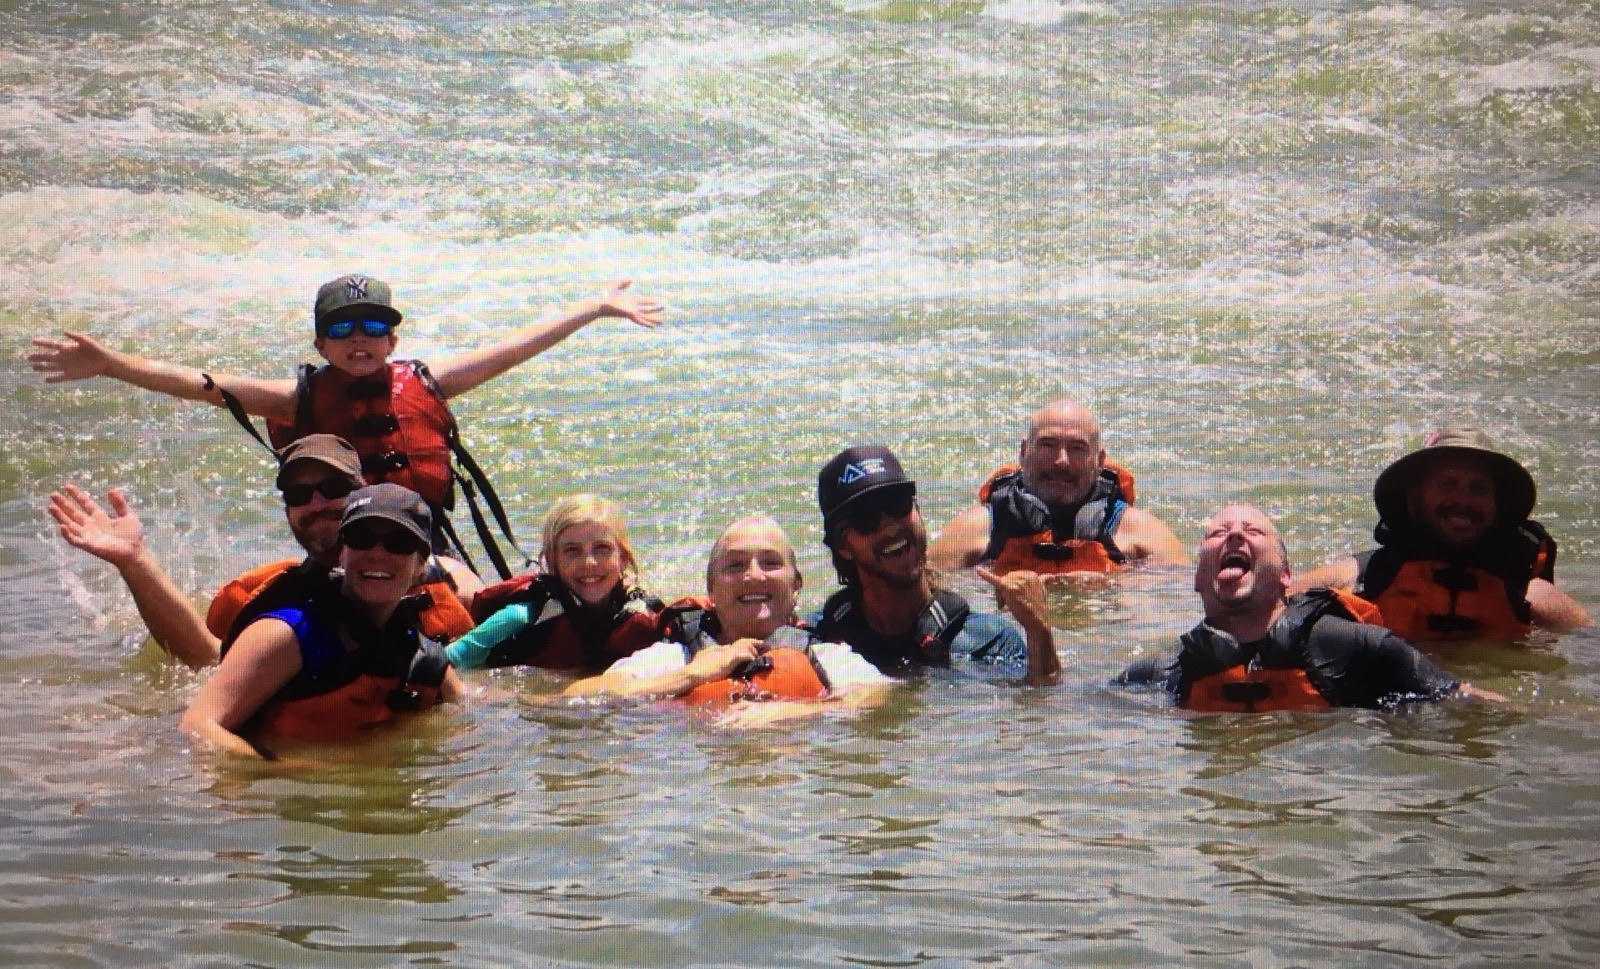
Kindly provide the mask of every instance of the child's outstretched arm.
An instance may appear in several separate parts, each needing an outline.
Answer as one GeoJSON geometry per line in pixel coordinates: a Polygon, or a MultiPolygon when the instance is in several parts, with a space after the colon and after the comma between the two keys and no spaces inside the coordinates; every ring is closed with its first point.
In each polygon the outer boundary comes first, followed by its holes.
{"type": "Polygon", "coordinates": [[[106,376],[149,390],[189,400],[205,401],[217,406],[224,406],[219,388],[225,388],[237,398],[248,414],[289,421],[293,418],[297,383],[294,379],[265,379],[224,374],[209,375],[197,368],[149,359],[109,349],[84,333],[65,331],[62,339],[34,338],[31,343],[40,350],[27,356],[33,370],[45,374],[45,383],[56,383],[106,376]]]}
{"type": "Polygon", "coordinates": [[[624,318],[649,329],[660,323],[664,306],[654,299],[627,293],[630,281],[624,280],[615,284],[603,295],[575,304],[558,318],[533,324],[520,329],[504,340],[484,348],[455,355],[430,365],[443,396],[450,398],[466,392],[543,352],[595,320],[606,317],[624,318]]]}

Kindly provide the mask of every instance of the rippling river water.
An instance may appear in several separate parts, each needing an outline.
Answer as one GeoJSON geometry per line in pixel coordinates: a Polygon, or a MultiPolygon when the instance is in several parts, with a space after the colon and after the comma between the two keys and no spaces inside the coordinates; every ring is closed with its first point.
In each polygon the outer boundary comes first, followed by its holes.
{"type": "Polygon", "coordinates": [[[1446,417],[1483,425],[1540,480],[1539,516],[1561,542],[1560,583],[1599,613],[1600,15],[1592,3],[761,2],[696,4],[300,2],[64,3],[0,1],[0,592],[12,607],[0,634],[0,961],[10,965],[633,965],[1584,966],[1599,956],[1600,634],[1452,654],[1451,668],[1515,701],[1377,713],[1188,718],[1104,684],[1131,657],[1162,648],[1196,617],[1187,575],[1158,573],[1058,595],[1053,606],[1068,677],[1060,690],[941,679],[902,688],[884,710],[741,734],[658,708],[549,707],[520,702],[560,684],[539,674],[479,677],[489,697],[315,766],[246,766],[189,751],[175,723],[200,678],[163,662],[113,573],[56,540],[41,508],[60,481],[130,489],[158,555],[198,602],[229,575],[289,551],[266,462],[222,413],[101,382],[45,388],[20,361],[29,336],[74,327],[158,356],[272,376],[309,357],[309,305],[317,283],[349,270],[389,279],[407,316],[402,349],[425,358],[472,346],[625,276],[672,306],[658,331],[605,321],[459,402],[458,415],[526,536],[555,496],[598,488],[627,507],[650,587],[668,596],[695,592],[708,543],[736,513],[772,511],[800,542],[810,607],[832,587],[813,502],[816,467],[847,442],[889,443],[916,477],[935,526],[963,508],[1039,402],[1066,392],[1092,403],[1146,505],[1190,542],[1210,508],[1243,497],[1277,514],[1301,569],[1368,542],[1372,477],[1446,417]]]}

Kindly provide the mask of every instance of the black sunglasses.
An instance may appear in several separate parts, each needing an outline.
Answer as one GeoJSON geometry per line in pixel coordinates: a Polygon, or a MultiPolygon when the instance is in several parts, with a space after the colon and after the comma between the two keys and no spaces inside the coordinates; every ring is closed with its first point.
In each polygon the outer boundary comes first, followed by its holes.
{"type": "Polygon", "coordinates": [[[340,534],[342,543],[348,548],[360,551],[370,550],[381,544],[384,550],[392,554],[401,555],[408,555],[420,553],[424,547],[413,534],[402,530],[381,528],[357,524],[342,530],[340,534]]]}
{"type": "Polygon", "coordinates": [[[915,494],[907,490],[898,489],[891,493],[883,495],[875,495],[864,498],[846,511],[844,521],[845,526],[864,535],[876,531],[883,515],[898,519],[907,518],[915,505],[915,494]]]}
{"type": "Polygon", "coordinates": [[[285,506],[298,507],[310,503],[314,492],[328,500],[334,500],[348,496],[357,486],[345,477],[331,476],[313,484],[296,484],[284,486],[280,489],[285,506]]]}

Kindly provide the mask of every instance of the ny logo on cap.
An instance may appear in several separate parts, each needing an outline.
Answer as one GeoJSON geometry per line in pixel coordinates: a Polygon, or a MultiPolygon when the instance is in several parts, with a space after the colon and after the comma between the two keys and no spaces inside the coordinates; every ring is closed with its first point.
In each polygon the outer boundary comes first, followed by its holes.
{"type": "Polygon", "coordinates": [[[367,299],[368,278],[352,276],[346,280],[347,299],[367,299]]]}
{"type": "Polygon", "coordinates": [[[868,458],[856,463],[847,464],[838,478],[838,483],[842,485],[851,483],[874,474],[880,474],[885,472],[882,458],[868,458]]]}

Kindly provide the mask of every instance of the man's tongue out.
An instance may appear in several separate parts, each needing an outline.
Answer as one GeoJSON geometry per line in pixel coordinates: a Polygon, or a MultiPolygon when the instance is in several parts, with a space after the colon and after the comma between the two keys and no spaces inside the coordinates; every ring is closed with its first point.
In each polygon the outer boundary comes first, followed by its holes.
{"type": "Polygon", "coordinates": [[[1218,581],[1229,582],[1235,582],[1240,580],[1249,572],[1251,565],[1249,557],[1240,552],[1231,552],[1224,555],[1220,561],[1217,575],[1218,581]]]}

